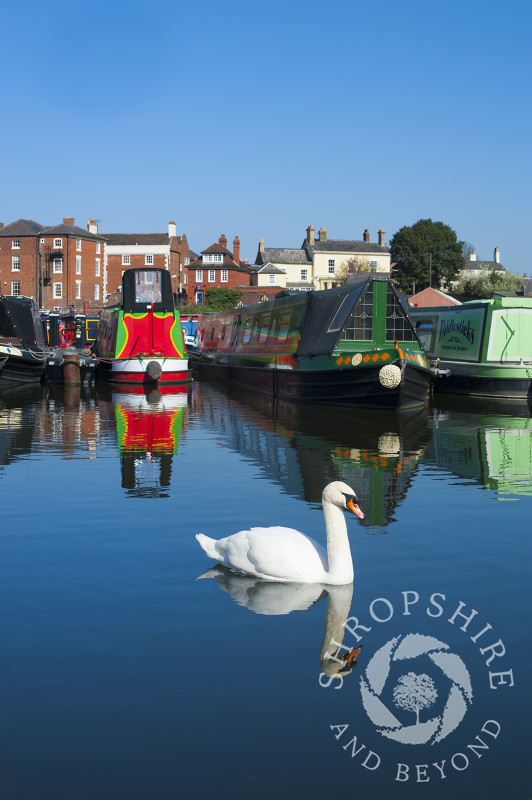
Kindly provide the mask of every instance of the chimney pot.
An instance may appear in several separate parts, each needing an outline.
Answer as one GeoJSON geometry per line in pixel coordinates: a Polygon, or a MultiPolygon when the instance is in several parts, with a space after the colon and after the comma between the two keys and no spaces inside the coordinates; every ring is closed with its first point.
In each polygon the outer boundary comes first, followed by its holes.
{"type": "Polygon", "coordinates": [[[234,240],[233,241],[233,260],[237,265],[240,264],[240,242],[238,236],[235,236],[234,240]]]}

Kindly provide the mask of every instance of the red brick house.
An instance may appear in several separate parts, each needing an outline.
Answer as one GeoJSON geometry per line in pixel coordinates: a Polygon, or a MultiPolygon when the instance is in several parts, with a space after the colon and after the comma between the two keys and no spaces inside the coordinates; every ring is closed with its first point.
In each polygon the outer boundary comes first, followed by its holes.
{"type": "Polygon", "coordinates": [[[191,262],[188,266],[188,277],[187,284],[188,302],[198,302],[198,292],[203,292],[203,299],[208,288],[217,288],[242,289],[250,285],[251,270],[247,264],[240,260],[240,242],[237,235],[233,241],[233,251],[228,251],[226,235],[222,234],[217,242],[201,252],[200,256],[191,262]]]}
{"type": "Polygon", "coordinates": [[[111,295],[121,287],[123,273],[126,269],[149,266],[166,269],[170,272],[174,294],[177,301],[186,289],[187,271],[190,260],[190,251],[185,234],[178,236],[175,222],[168,222],[168,233],[112,233],[106,234],[105,260],[107,281],[106,286],[106,295],[111,295]]]}
{"type": "Polygon", "coordinates": [[[81,311],[87,301],[96,306],[102,305],[104,278],[103,262],[105,238],[93,232],[77,227],[74,218],[65,217],[61,225],[45,226],[32,220],[21,219],[5,226],[0,222],[0,290],[2,294],[23,295],[34,298],[39,308],[48,309],[67,310],[71,307],[81,311]]]}

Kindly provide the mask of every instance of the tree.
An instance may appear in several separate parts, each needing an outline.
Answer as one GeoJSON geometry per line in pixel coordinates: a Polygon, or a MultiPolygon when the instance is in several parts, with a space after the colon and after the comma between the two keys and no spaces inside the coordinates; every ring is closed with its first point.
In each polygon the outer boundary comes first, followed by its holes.
{"type": "Polygon", "coordinates": [[[457,240],[456,233],[448,226],[441,222],[434,222],[430,219],[423,219],[410,226],[402,227],[392,238],[390,244],[392,263],[395,262],[394,275],[403,291],[412,291],[414,282],[416,292],[431,285],[437,288],[446,288],[464,266],[464,258],[462,254],[463,242],[457,240]]]}
{"type": "Polygon", "coordinates": [[[409,672],[399,678],[397,686],[393,689],[393,695],[394,703],[399,707],[412,712],[416,713],[416,724],[419,724],[419,713],[421,709],[426,708],[433,704],[437,697],[437,693],[432,679],[426,674],[419,675],[413,672],[409,672]]]}
{"type": "Polygon", "coordinates": [[[228,310],[234,308],[241,299],[243,294],[242,291],[233,289],[216,287],[207,288],[205,298],[205,310],[216,311],[228,310]]]}
{"type": "Polygon", "coordinates": [[[350,265],[352,264],[353,267],[352,272],[362,272],[366,273],[372,271],[368,257],[357,257],[349,258],[340,263],[336,269],[335,278],[334,277],[335,283],[339,286],[347,284],[348,275],[350,274],[350,265]]]}
{"type": "Polygon", "coordinates": [[[473,298],[492,298],[494,291],[504,291],[508,292],[523,291],[524,287],[524,276],[509,272],[502,272],[491,270],[482,270],[477,276],[471,277],[465,276],[459,280],[454,291],[458,294],[473,298]]]}

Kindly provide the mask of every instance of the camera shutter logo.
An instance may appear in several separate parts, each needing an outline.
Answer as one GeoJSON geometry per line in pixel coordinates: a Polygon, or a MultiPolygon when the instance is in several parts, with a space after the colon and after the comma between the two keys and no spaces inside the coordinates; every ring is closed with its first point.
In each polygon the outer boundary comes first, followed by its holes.
{"type": "Polygon", "coordinates": [[[433,637],[420,634],[408,634],[390,640],[377,651],[370,660],[360,683],[363,707],[381,735],[404,744],[437,744],[459,726],[472,701],[472,691],[469,673],[462,659],[457,655],[449,651],[449,646],[433,637]],[[419,673],[415,672],[415,660],[423,656],[427,657],[452,684],[442,713],[424,722],[419,722],[420,712],[429,708],[434,703],[438,696],[434,682],[426,672],[419,673]],[[405,664],[405,672],[397,681],[392,694],[393,702],[397,707],[416,714],[415,724],[403,725],[380,698],[390,678],[391,665],[405,664]]]}

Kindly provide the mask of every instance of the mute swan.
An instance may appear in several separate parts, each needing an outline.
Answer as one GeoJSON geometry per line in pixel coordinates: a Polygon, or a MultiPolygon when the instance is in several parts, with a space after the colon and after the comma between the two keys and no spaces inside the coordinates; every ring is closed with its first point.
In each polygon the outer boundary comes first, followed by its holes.
{"type": "Polygon", "coordinates": [[[294,529],[281,527],[257,528],[239,532],[219,540],[215,540],[202,534],[197,534],[196,538],[209,557],[230,569],[270,581],[339,585],[351,583],[354,576],[352,560],[343,511],[347,509],[364,519],[355,491],[343,482],[336,481],[326,486],[322,494],[322,504],[327,536],[327,551],[313,539],[294,529]]]}

